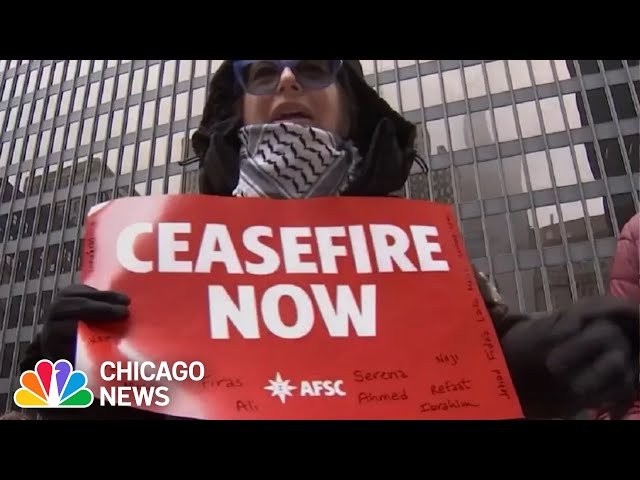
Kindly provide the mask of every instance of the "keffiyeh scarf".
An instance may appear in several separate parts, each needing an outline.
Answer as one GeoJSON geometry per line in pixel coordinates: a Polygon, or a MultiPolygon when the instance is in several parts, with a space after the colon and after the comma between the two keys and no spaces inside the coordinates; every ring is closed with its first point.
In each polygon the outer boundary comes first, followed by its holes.
{"type": "Polygon", "coordinates": [[[331,133],[317,128],[288,123],[277,123],[244,126],[238,133],[241,141],[239,182],[233,193],[236,196],[281,198],[286,199],[338,195],[352,180],[354,170],[360,159],[357,149],[351,142],[342,141],[331,133]]]}

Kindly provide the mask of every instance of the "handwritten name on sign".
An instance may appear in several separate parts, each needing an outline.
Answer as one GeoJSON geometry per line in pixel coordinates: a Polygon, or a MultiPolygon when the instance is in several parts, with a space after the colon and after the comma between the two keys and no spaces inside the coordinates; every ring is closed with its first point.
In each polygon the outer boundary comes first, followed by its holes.
{"type": "Polygon", "coordinates": [[[166,406],[148,405],[139,407],[165,414],[205,419],[500,419],[521,417],[521,411],[489,318],[476,287],[468,288],[470,265],[459,246],[463,245],[449,206],[394,198],[329,198],[306,200],[281,200],[181,195],[117,199],[94,208],[88,215],[82,281],[97,288],[122,291],[132,298],[130,318],[105,325],[79,325],[77,367],[88,373],[90,387],[98,388],[105,383],[96,372],[103,361],[203,362],[207,381],[167,384],[169,401],[166,406]],[[217,379],[235,379],[231,389],[217,379]],[[486,353],[488,340],[493,347],[490,360],[486,353]]]}

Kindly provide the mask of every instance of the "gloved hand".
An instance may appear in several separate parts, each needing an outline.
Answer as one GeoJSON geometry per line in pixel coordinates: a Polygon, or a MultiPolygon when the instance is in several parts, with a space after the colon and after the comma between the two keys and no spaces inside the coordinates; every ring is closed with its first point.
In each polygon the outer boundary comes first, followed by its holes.
{"type": "Polygon", "coordinates": [[[640,325],[638,304],[611,297],[597,297],[579,301],[566,310],[538,319],[528,319],[517,322],[501,338],[502,348],[526,417],[551,418],[570,418],[585,408],[603,408],[615,413],[624,412],[637,396],[640,371],[639,359],[640,325]]]}
{"type": "MultiPolygon", "coordinates": [[[[106,322],[123,319],[128,316],[130,300],[128,296],[122,293],[110,291],[101,291],[83,284],[75,284],[60,290],[43,317],[43,328],[37,338],[31,343],[21,364],[21,371],[33,369],[38,361],[45,358],[54,361],[61,359],[67,359],[74,365],[78,321],[93,322],[106,322]]],[[[102,407],[96,402],[87,409],[44,409],[39,413],[44,420],[124,420],[165,419],[163,415],[127,407],[102,407]]]]}
{"type": "Polygon", "coordinates": [[[73,365],[75,357],[77,325],[79,320],[90,322],[102,322],[123,319],[129,314],[130,299],[126,294],[109,291],[101,291],[89,286],[81,284],[74,284],[60,290],[44,315],[42,331],[29,347],[21,364],[21,370],[33,369],[38,360],[45,358],[55,361],[62,359],[68,359],[73,365]]]}

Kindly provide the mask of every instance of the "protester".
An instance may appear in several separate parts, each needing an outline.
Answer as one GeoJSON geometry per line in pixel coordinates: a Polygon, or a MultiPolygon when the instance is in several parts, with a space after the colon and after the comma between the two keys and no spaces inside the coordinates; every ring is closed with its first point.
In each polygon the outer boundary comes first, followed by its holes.
{"type": "MultiPolygon", "coordinates": [[[[201,193],[223,196],[263,196],[283,199],[319,196],[389,196],[404,186],[416,157],[416,126],[397,113],[365,82],[360,63],[354,60],[315,60],[283,61],[238,60],[224,62],[213,77],[201,124],[191,139],[200,163],[199,185],[201,193]],[[303,182],[288,181],[290,172],[300,170],[302,165],[311,166],[313,173],[303,182]],[[287,148],[293,141],[298,148],[287,148]]],[[[629,401],[638,387],[638,335],[635,309],[623,300],[609,297],[583,300],[563,311],[553,312],[535,321],[525,314],[512,314],[483,275],[476,274],[477,281],[495,325],[517,392],[527,418],[569,418],[586,408],[610,408],[629,401]]],[[[126,317],[130,299],[123,293],[97,291],[85,285],[73,285],[60,291],[45,315],[42,332],[30,346],[22,366],[23,370],[32,368],[39,359],[67,359],[73,362],[77,321],[102,322],[126,317]]],[[[98,408],[75,411],[75,418],[162,418],[157,415],[125,408],[98,408]]],[[[46,418],[67,418],[64,412],[48,411],[42,415],[46,418]]]]}
{"type": "MultiPolygon", "coordinates": [[[[612,296],[627,298],[640,306],[640,214],[636,213],[624,226],[618,239],[616,251],[611,267],[609,291],[612,296]]],[[[619,412],[614,412],[614,416],[627,420],[640,420],[640,395],[630,410],[619,412]]],[[[597,414],[596,419],[601,420],[608,420],[612,418],[610,412],[604,411],[597,414]]]]}

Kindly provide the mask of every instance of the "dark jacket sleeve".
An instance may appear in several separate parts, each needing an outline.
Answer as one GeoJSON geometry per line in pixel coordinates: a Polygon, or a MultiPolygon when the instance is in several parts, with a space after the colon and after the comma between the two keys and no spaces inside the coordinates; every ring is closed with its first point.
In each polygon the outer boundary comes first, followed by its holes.
{"type": "Polygon", "coordinates": [[[522,339],[531,339],[531,345],[527,345],[532,352],[543,350],[534,345],[544,339],[544,335],[540,333],[538,326],[542,323],[547,323],[558,313],[552,312],[539,319],[526,314],[516,313],[511,313],[495,287],[486,276],[474,268],[475,277],[486,307],[492,319],[496,333],[500,341],[508,368],[525,417],[529,419],[541,419],[570,418],[579,413],[579,409],[572,404],[572,399],[561,386],[552,385],[543,368],[530,368],[543,363],[542,358],[536,359],[529,355],[514,355],[514,351],[519,348],[513,344],[522,344],[522,339]],[[517,342],[510,341],[515,337],[519,337],[517,342]]]}
{"type": "MultiPolygon", "coordinates": [[[[63,358],[69,360],[73,365],[75,354],[75,344],[76,322],[68,321],[57,322],[49,328],[44,328],[29,345],[20,364],[21,372],[35,369],[37,362],[43,359],[47,359],[53,362],[63,358]]],[[[163,420],[168,418],[164,415],[158,414],[142,410],[126,407],[100,406],[97,396],[90,407],[82,409],[34,409],[39,419],[44,420],[163,420]]]]}
{"type": "Polygon", "coordinates": [[[494,327],[499,338],[503,337],[516,323],[526,320],[526,316],[510,314],[508,306],[504,302],[502,298],[493,284],[488,279],[485,275],[474,268],[474,272],[477,284],[484,301],[486,307],[493,321],[494,327]]]}

